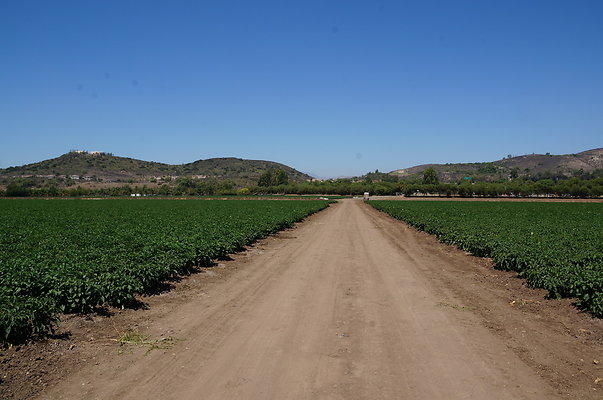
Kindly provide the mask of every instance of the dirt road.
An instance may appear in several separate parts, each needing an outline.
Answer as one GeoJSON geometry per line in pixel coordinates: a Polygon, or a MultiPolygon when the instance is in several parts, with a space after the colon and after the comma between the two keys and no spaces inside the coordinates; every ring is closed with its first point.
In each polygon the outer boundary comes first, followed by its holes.
{"type": "MultiPolygon", "coordinates": [[[[513,279],[460,252],[446,247],[355,200],[344,200],[279,236],[273,244],[257,249],[237,262],[237,269],[229,278],[195,294],[147,324],[146,333],[156,338],[174,336],[178,341],[170,348],[118,353],[83,367],[40,396],[44,399],[478,399],[544,399],[588,397],[603,393],[590,386],[592,369],[572,387],[571,376],[579,373],[578,358],[589,364],[602,353],[600,347],[578,346],[581,339],[567,333],[567,328],[553,328],[546,313],[532,319],[536,309],[511,307],[504,289],[487,291],[493,280],[513,279]]],[[[595,321],[584,330],[593,333],[600,325],[595,321]]]]}

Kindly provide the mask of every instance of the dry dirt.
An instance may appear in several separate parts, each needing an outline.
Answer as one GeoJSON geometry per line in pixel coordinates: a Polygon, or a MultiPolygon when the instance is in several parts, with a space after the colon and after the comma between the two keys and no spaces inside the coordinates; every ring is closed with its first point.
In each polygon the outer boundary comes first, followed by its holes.
{"type": "Polygon", "coordinates": [[[142,299],[149,307],[141,310],[114,310],[110,317],[96,315],[66,317],[58,337],[4,351],[0,357],[2,373],[0,398],[78,399],[546,399],[603,399],[603,390],[603,323],[573,308],[570,301],[545,300],[543,291],[529,289],[512,273],[494,270],[489,260],[472,257],[375,210],[359,200],[348,199],[312,216],[295,228],[266,239],[228,261],[172,284],[170,290],[142,299]],[[119,340],[127,330],[147,336],[143,342],[120,345],[119,340]]]}
{"type": "Polygon", "coordinates": [[[390,200],[413,201],[451,201],[498,202],[549,202],[572,203],[603,203],[603,198],[570,198],[548,197],[465,197],[460,197],[456,196],[448,197],[435,195],[413,196],[408,197],[404,196],[395,196],[390,195],[386,196],[370,196],[370,200],[390,200]]]}

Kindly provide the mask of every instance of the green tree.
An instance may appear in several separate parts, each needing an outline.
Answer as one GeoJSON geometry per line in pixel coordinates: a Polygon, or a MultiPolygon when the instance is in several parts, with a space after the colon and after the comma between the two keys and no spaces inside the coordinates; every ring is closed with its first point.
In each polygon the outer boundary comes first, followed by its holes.
{"type": "Polygon", "coordinates": [[[430,167],[425,170],[423,176],[423,184],[430,184],[435,185],[439,183],[439,179],[437,173],[434,169],[430,167]]]}
{"type": "Polygon", "coordinates": [[[273,177],[273,185],[284,185],[288,184],[288,176],[285,171],[284,171],[280,169],[276,169],[274,172],[273,177]]]}
{"type": "Polygon", "coordinates": [[[284,170],[271,168],[260,175],[258,182],[258,186],[265,187],[273,186],[284,185],[288,184],[288,176],[284,170]]]}
{"type": "Polygon", "coordinates": [[[13,182],[7,186],[6,192],[6,196],[11,197],[26,197],[31,195],[31,189],[27,186],[21,183],[13,182]]]}
{"type": "Polygon", "coordinates": [[[265,187],[267,187],[272,186],[273,176],[272,169],[269,169],[260,175],[258,182],[258,186],[265,187]]]}
{"type": "Polygon", "coordinates": [[[18,179],[7,185],[6,191],[6,196],[13,197],[26,197],[32,195],[32,190],[34,185],[33,181],[29,180],[18,179]]]}

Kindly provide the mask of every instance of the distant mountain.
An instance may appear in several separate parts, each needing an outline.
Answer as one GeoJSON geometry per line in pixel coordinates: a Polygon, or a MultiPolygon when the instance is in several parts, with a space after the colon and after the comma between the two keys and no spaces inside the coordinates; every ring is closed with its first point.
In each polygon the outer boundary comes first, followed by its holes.
{"type": "Polygon", "coordinates": [[[17,177],[28,178],[51,179],[60,177],[78,181],[122,182],[141,183],[151,180],[165,180],[180,176],[191,176],[202,179],[230,179],[240,182],[255,183],[261,174],[268,169],[277,168],[284,170],[292,181],[304,181],[312,178],[308,175],[282,164],[270,161],[254,160],[247,160],[236,158],[215,158],[195,161],[187,164],[175,165],[140,160],[124,157],[115,156],[110,153],[78,151],[72,151],[56,158],[25,165],[0,169],[0,178],[8,179],[17,177]]]}
{"type": "Polygon", "coordinates": [[[393,171],[389,173],[403,178],[422,177],[424,170],[431,167],[436,170],[441,181],[448,182],[453,182],[466,177],[482,181],[490,181],[502,179],[507,179],[511,176],[545,178],[581,176],[603,171],[603,148],[598,148],[579,153],[563,155],[536,154],[511,157],[491,162],[439,164],[426,164],[393,171]]]}

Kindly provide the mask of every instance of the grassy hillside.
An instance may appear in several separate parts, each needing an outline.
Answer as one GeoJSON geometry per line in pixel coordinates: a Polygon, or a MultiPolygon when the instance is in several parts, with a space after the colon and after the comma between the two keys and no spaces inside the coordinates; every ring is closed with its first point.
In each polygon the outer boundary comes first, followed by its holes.
{"type": "Polygon", "coordinates": [[[196,161],[188,164],[174,165],[116,156],[109,153],[72,151],[59,157],[27,165],[0,169],[0,176],[5,182],[15,178],[59,179],[69,179],[78,181],[143,183],[151,181],[166,180],[181,176],[192,176],[203,179],[233,180],[242,183],[255,183],[261,174],[268,169],[277,168],[284,170],[292,181],[302,181],[312,178],[307,175],[285,165],[269,161],[253,160],[246,160],[235,158],[218,158],[196,161]]]}
{"type": "Polygon", "coordinates": [[[220,178],[243,179],[248,179],[256,181],[262,173],[272,168],[278,168],[286,172],[290,180],[297,181],[304,181],[312,178],[308,175],[303,173],[283,164],[269,161],[255,160],[247,160],[236,158],[212,158],[214,159],[200,160],[179,166],[180,170],[186,175],[203,175],[220,178]]]}
{"type": "Polygon", "coordinates": [[[480,181],[492,181],[514,177],[525,177],[548,178],[580,176],[603,172],[603,148],[598,148],[575,154],[562,155],[536,154],[511,157],[491,162],[440,164],[426,164],[393,171],[389,174],[403,178],[422,177],[424,170],[431,167],[437,171],[440,179],[445,182],[453,182],[468,177],[480,181]]]}

